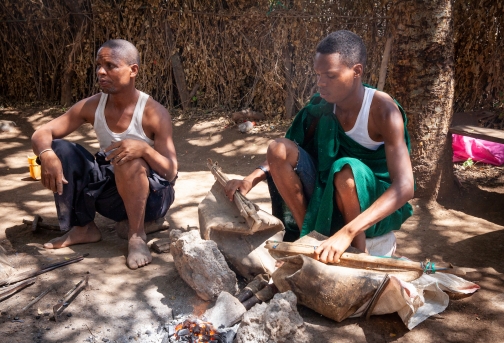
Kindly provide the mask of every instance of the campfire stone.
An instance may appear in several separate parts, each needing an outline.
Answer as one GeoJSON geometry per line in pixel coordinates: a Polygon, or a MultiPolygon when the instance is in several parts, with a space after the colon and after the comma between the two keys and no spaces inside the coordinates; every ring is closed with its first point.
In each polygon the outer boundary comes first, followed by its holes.
{"type": "Polygon", "coordinates": [[[170,236],[172,242],[170,248],[177,271],[184,281],[196,292],[198,296],[204,300],[215,300],[223,290],[233,294],[238,291],[236,275],[228,266],[222,254],[217,247],[216,243],[212,241],[207,241],[200,238],[199,231],[193,230],[183,233],[178,230],[173,230],[170,236]]]}
{"type": "Polygon", "coordinates": [[[297,299],[295,295],[291,290],[286,292],[276,294],[269,304],[263,303],[254,306],[244,315],[240,324],[235,341],[235,343],[269,343],[273,342],[282,343],[298,343],[311,342],[312,340],[310,336],[306,331],[303,319],[299,314],[296,307],[297,299]]]}
{"type": "Polygon", "coordinates": [[[236,297],[227,292],[223,291],[219,296],[214,307],[206,311],[203,316],[206,320],[211,323],[217,328],[226,327],[230,327],[236,323],[240,321],[243,315],[246,311],[245,307],[240,302],[236,297]]]}

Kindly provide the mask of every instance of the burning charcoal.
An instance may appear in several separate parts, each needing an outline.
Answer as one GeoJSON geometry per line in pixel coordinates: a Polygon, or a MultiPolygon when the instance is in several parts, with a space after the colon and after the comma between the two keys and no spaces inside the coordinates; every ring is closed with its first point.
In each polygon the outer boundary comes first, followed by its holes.
{"type": "Polygon", "coordinates": [[[182,329],[177,332],[177,336],[179,336],[180,337],[189,335],[190,333],[189,329],[185,328],[183,329],[182,329]]]}

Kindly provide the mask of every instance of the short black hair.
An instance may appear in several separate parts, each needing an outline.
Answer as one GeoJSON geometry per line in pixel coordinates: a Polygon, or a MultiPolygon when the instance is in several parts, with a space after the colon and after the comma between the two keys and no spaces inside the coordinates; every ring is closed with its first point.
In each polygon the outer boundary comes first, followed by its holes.
{"type": "Polygon", "coordinates": [[[112,39],[105,42],[100,48],[108,47],[109,48],[118,54],[120,58],[126,62],[131,65],[136,64],[140,67],[140,56],[138,51],[136,47],[130,42],[126,40],[120,39],[112,39]]]}
{"type": "Polygon", "coordinates": [[[331,33],[327,36],[317,45],[316,52],[323,54],[331,54],[336,53],[340,54],[342,60],[349,68],[357,64],[361,64],[365,68],[367,57],[366,47],[362,39],[354,33],[346,30],[340,30],[331,33]]]}

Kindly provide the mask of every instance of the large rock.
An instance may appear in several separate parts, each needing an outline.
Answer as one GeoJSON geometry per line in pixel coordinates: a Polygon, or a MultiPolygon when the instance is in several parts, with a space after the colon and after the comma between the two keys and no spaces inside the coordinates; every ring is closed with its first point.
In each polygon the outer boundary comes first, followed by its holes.
{"type": "Polygon", "coordinates": [[[294,292],[288,291],[288,292],[276,294],[269,304],[264,303],[256,305],[244,314],[237,333],[235,343],[303,343],[312,341],[310,336],[306,331],[303,319],[299,314],[296,307],[297,300],[294,292]]]}
{"type": "Polygon", "coordinates": [[[204,239],[213,240],[217,245],[227,260],[239,274],[249,280],[257,275],[266,273],[271,274],[275,269],[275,260],[264,247],[265,240],[271,240],[282,241],[284,233],[281,221],[273,216],[261,210],[256,211],[263,224],[260,231],[250,234],[250,230],[245,220],[240,214],[234,202],[230,202],[225,194],[222,186],[216,182],[198,207],[199,220],[201,235],[204,239]]]}
{"type": "Polygon", "coordinates": [[[177,271],[182,278],[190,287],[194,289],[199,297],[205,300],[215,300],[223,290],[235,295],[238,290],[236,276],[234,272],[228,267],[224,257],[219,250],[215,242],[202,240],[197,230],[193,230],[183,233],[178,230],[173,230],[170,235],[172,241],[170,249],[177,271]]]}

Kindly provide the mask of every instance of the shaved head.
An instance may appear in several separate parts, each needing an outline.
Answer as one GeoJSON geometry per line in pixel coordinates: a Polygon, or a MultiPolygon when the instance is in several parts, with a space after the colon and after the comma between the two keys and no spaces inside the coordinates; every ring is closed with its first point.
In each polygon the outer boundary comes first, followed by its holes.
{"type": "Polygon", "coordinates": [[[101,46],[99,50],[106,47],[112,50],[115,55],[116,53],[118,57],[129,65],[136,64],[140,67],[140,56],[138,51],[134,45],[130,42],[122,39],[113,39],[107,41],[101,46]]]}

